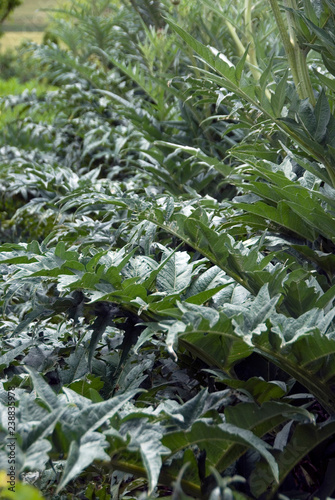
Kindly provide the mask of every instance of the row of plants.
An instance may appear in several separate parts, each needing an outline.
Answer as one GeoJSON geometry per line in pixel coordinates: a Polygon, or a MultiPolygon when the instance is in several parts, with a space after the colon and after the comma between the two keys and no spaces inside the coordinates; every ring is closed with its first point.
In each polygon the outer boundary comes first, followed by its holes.
{"type": "Polygon", "coordinates": [[[30,54],[53,89],[46,92],[26,92],[2,98],[3,110],[14,109],[15,120],[4,123],[0,144],[2,205],[1,234],[1,386],[0,469],[7,470],[6,424],[8,389],[15,387],[17,428],[16,466],[21,480],[32,483],[45,498],[130,499],[168,498],[249,499],[326,499],[335,494],[333,464],[335,421],[334,263],[335,154],[334,79],[335,73],[334,4],[329,0],[285,0],[283,7],[274,0],[267,2],[204,0],[200,3],[136,0],[115,5],[106,0],[78,2],[56,14],[52,31],[58,42],[32,47],[30,54]]]}

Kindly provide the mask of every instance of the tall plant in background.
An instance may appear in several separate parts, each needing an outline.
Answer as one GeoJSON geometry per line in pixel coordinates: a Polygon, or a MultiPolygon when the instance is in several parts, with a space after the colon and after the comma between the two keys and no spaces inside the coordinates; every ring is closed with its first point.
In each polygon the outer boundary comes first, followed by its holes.
{"type": "MultiPolygon", "coordinates": [[[[2,0],[1,4],[0,5],[0,27],[15,8],[22,4],[22,0],[2,0]]],[[[1,29],[0,28],[0,37],[3,33],[1,29]]]]}

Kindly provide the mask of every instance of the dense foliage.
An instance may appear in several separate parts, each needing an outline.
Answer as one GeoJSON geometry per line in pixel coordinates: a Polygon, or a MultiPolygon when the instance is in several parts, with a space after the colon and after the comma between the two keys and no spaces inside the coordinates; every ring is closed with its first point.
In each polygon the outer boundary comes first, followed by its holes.
{"type": "Polygon", "coordinates": [[[57,13],[53,23],[54,42],[31,48],[31,56],[53,88],[46,92],[27,91],[2,98],[2,110],[16,110],[13,120],[3,121],[0,149],[2,203],[1,222],[1,380],[0,469],[7,470],[6,423],[8,389],[15,387],[17,427],[16,464],[20,479],[34,484],[46,498],[63,499],[207,498],[215,499],[325,499],[335,495],[334,459],[335,433],[335,253],[335,37],[335,9],[331,0],[286,0],[283,7],[273,0],[266,2],[180,1],[133,0],[116,7],[107,0],[73,3],[71,8],[57,13]]]}

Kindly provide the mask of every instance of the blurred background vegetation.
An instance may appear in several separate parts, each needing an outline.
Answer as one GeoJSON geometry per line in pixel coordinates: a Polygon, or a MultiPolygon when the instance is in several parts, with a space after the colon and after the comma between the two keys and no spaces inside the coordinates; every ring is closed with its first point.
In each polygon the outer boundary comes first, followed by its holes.
{"type": "MultiPolygon", "coordinates": [[[[48,15],[46,11],[41,9],[57,8],[60,4],[59,0],[35,1],[37,0],[15,0],[11,2],[14,8],[5,19],[2,26],[3,35],[0,42],[1,52],[3,53],[10,49],[20,46],[23,42],[28,40],[40,43],[43,39],[44,31],[47,27],[48,23],[48,15]]],[[[4,6],[7,4],[10,2],[4,2],[4,6]]],[[[5,9],[2,6],[2,11],[5,9]]]]}

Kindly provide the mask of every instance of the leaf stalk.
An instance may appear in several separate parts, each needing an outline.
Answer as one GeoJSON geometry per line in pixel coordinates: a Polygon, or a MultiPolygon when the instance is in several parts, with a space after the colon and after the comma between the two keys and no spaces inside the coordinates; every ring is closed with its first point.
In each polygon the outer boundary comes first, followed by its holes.
{"type": "Polygon", "coordinates": [[[288,9],[286,13],[287,25],[286,26],[278,4],[277,0],[269,0],[271,7],[279,32],[284,48],[292,74],[293,80],[300,98],[304,99],[308,98],[311,104],[315,107],[316,101],[311,83],[307,64],[306,55],[299,45],[297,39],[296,34],[297,28],[295,19],[292,10],[297,10],[297,5],[295,0],[285,0],[285,7],[288,9]]]}

